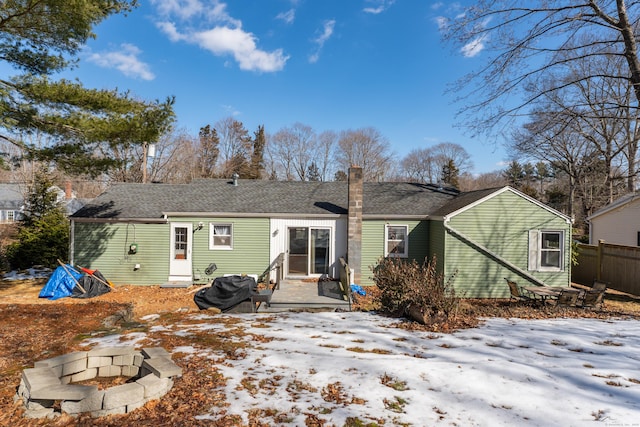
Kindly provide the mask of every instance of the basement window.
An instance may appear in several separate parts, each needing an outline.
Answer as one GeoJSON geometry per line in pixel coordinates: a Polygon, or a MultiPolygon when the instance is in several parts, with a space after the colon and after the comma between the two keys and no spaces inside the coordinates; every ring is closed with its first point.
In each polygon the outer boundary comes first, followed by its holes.
{"type": "Polygon", "coordinates": [[[211,223],[209,226],[210,234],[209,245],[209,249],[214,250],[229,250],[233,249],[233,228],[232,224],[226,223],[211,223]]]}
{"type": "Polygon", "coordinates": [[[399,257],[404,258],[408,257],[408,225],[391,225],[387,224],[385,227],[385,240],[386,256],[391,257],[399,257]]]}

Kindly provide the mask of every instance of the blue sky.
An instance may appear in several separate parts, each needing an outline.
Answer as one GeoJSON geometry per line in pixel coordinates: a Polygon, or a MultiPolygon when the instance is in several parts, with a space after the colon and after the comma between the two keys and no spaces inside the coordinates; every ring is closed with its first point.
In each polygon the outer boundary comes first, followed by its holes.
{"type": "Polygon", "coordinates": [[[316,132],[375,127],[390,141],[392,150],[399,160],[413,148],[425,148],[441,142],[453,142],[461,145],[472,155],[475,174],[502,169],[506,155],[500,147],[467,137],[455,124],[455,113],[459,106],[452,104],[453,95],[445,95],[446,86],[481,64],[482,49],[455,52],[441,43],[438,22],[442,16],[452,17],[461,11],[457,3],[416,0],[140,0],[140,7],[125,17],[112,17],[96,28],[97,39],[90,41],[81,56],[79,67],[64,76],[78,78],[88,87],[128,90],[143,99],[162,99],[171,95],[176,96],[177,125],[193,134],[201,127],[232,115],[252,133],[262,123],[269,134],[298,122],[311,126],[316,132]]]}

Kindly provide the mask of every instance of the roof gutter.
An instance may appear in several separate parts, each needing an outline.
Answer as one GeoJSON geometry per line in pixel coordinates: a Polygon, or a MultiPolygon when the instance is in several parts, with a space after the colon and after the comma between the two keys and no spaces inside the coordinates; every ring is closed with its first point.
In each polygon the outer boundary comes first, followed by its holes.
{"type": "Polygon", "coordinates": [[[165,218],[170,217],[184,217],[207,218],[221,218],[219,217],[228,218],[294,218],[298,219],[309,218],[338,218],[346,215],[344,214],[311,214],[264,212],[266,213],[251,213],[217,212],[164,212],[162,213],[165,218]]]}
{"type": "Polygon", "coordinates": [[[168,222],[166,218],[114,218],[86,218],[80,217],[76,218],[72,217],[69,219],[73,222],[82,223],[148,223],[155,223],[164,224],[168,222]]]}
{"type": "Polygon", "coordinates": [[[447,221],[443,221],[444,228],[449,232],[460,239],[475,247],[497,261],[520,275],[529,281],[537,285],[546,286],[544,282],[517,266],[513,264],[499,255],[493,252],[484,246],[461,233],[448,225],[447,221]]]}

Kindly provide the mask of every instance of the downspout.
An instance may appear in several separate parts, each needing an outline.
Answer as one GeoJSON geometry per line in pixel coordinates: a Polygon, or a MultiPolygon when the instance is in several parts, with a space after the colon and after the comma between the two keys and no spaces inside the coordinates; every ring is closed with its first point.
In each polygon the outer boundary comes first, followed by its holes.
{"type": "Polygon", "coordinates": [[[74,258],[74,239],[75,235],[74,231],[75,227],[75,221],[71,219],[70,224],[70,229],[69,250],[69,261],[71,265],[75,265],[74,258]]]}
{"type": "Polygon", "coordinates": [[[448,225],[446,219],[442,222],[445,229],[462,240],[465,241],[496,260],[505,266],[513,270],[531,282],[541,286],[546,286],[546,284],[539,279],[518,267],[482,245],[454,229],[448,225]]]}

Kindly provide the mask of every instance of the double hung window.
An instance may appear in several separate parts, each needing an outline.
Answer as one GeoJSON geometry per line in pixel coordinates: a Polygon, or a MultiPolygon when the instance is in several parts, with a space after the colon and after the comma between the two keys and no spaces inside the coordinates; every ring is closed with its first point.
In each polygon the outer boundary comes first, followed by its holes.
{"type": "Polygon", "coordinates": [[[210,233],[209,245],[211,250],[229,250],[233,249],[233,229],[232,224],[226,223],[211,223],[209,227],[210,233]]]}
{"type": "Polygon", "coordinates": [[[404,225],[391,225],[387,224],[385,227],[385,246],[386,256],[391,257],[399,257],[404,258],[408,257],[408,226],[404,225]]]}
{"type": "Polygon", "coordinates": [[[529,270],[534,271],[562,271],[564,268],[564,231],[548,230],[529,230],[529,270]]]}

